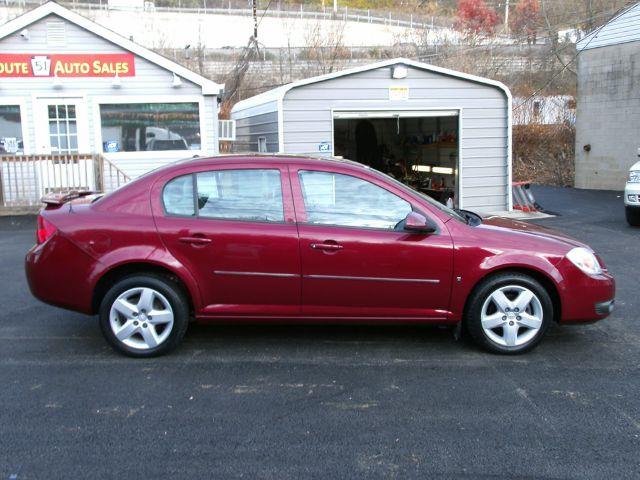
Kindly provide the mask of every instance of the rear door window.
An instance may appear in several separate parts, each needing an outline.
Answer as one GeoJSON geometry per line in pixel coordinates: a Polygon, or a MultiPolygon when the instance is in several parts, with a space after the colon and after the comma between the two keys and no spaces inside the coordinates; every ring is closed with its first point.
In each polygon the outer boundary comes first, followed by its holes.
{"type": "Polygon", "coordinates": [[[163,193],[163,202],[166,213],[170,215],[189,216],[195,216],[194,190],[193,185],[193,176],[189,174],[175,178],[168,182],[164,188],[163,193]]]}
{"type": "Polygon", "coordinates": [[[244,169],[240,170],[221,170],[196,173],[198,216],[208,218],[268,222],[284,222],[284,216],[281,177],[279,170],[265,169],[244,169]]]}

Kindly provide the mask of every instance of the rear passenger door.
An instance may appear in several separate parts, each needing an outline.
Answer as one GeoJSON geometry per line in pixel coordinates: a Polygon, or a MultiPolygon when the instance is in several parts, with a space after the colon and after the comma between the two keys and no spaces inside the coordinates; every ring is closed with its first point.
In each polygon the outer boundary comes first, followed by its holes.
{"type": "Polygon", "coordinates": [[[266,167],[262,164],[250,165],[242,164],[205,169],[165,179],[162,189],[156,189],[162,207],[160,212],[155,212],[157,227],[164,244],[174,257],[191,271],[197,281],[205,304],[201,314],[211,316],[282,316],[299,314],[300,305],[300,263],[297,228],[295,222],[287,169],[280,167],[266,167]]]}

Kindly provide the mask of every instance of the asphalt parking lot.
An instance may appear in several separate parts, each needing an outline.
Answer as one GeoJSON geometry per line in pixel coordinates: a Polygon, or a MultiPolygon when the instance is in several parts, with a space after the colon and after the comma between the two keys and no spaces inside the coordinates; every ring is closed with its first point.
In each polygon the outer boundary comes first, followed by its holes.
{"type": "Polygon", "coordinates": [[[640,270],[640,230],[627,227],[619,193],[536,188],[537,198],[547,208],[563,215],[540,222],[561,229],[590,244],[602,256],[618,282],[617,307],[612,317],[600,323],[581,327],[554,327],[538,350],[520,357],[503,357],[487,354],[464,342],[455,342],[449,330],[427,327],[223,326],[191,327],[181,348],[170,356],[152,360],[133,360],[116,355],[101,337],[96,319],[50,307],[31,298],[23,273],[23,255],[34,241],[34,218],[0,218],[0,479],[65,478],[384,478],[636,478],[640,477],[640,327],[638,274],[640,270]]]}

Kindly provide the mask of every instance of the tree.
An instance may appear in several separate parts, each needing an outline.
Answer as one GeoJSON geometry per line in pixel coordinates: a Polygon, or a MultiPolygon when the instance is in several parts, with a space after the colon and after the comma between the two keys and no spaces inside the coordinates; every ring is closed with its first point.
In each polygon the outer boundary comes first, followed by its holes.
{"type": "Polygon", "coordinates": [[[510,28],[512,33],[522,38],[526,38],[528,44],[535,44],[537,37],[537,31],[539,27],[541,18],[540,13],[540,4],[538,0],[521,0],[517,5],[509,23],[510,28]]]}
{"type": "Polygon", "coordinates": [[[500,22],[497,13],[482,0],[460,0],[458,3],[458,9],[456,13],[456,21],[454,27],[458,30],[464,32],[469,39],[473,40],[480,36],[490,36],[494,34],[496,25],[500,22]]]}

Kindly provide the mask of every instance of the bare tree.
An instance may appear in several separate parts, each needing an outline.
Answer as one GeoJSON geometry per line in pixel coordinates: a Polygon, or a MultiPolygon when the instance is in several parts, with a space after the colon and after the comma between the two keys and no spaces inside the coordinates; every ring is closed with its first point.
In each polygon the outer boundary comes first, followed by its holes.
{"type": "Polygon", "coordinates": [[[344,36],[345,22],[336,20],[329,22],[323,22],[319,21],[312,25],[305,35],[305,45],[302,57],[309,61],[308,74],[315,75],[319,75],[329,73],[338,70],[345,64],[349,57],[349,51],[344,45],[344,36]]]}

